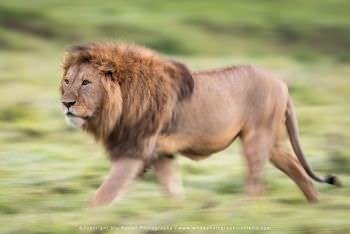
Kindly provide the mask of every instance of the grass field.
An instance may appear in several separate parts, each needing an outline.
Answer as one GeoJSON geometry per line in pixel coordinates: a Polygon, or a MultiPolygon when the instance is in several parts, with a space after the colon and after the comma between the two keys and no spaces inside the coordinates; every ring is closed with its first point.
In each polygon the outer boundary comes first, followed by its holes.
{"type": "MultiPolygon", "coordinates": [[[[237,227],[234,231],[216,231],[220,233],[311,233],[338,234],[350,233],[350,143],[350,78],[350,31],[349,2],[345,0],[247,1],[105,1],[99,3],[92,1],[31,1],[0,1],[0,227],[0,233],[78,233],[82,232],[101,233],[119,233],[118,226],[166,226],[195,228],[217,226],[237,227]],[[96,40],[121,40],[145,45],[187,63],[193,70],[245,63],[255,64],[273,70],[288,83],[291,95],[295,101],[301,133],[302,144],[308,160],[319,174],[335,173],[341,178],[344,186],[339,188],[318,184],[321,202],[311,205],[307,204],[296,186],[285,176],[268,164],[266,172],[267,193],[256,202],[245,202],[244,197],[245,164],[240,155],[239,141],[227,150],[201,162],[194,162],[179,157],[187,198],[183,201],[171,201],[162,197],[152,172],[147,173],[145,178],[135,184],[121,201],[111,207],[92,211],[84,209],[109,169],[109,163],[102,147],[95,144],[93,139],[83,133],[67,127],[60,109],[58,89],[62,56],[66,47],[72,44],[96,40]],[[83,225],[114,226],[114,230],[89,230],[83,225]],[[269,230],[236,230],[247,226],[254,227],[265,226],[269,230]]],[[[213,233],[213,231],[175,229],[164,233],[213,233]]],[[[127,230],[128,233],[151,233],[148,229],[127,230]]]]}

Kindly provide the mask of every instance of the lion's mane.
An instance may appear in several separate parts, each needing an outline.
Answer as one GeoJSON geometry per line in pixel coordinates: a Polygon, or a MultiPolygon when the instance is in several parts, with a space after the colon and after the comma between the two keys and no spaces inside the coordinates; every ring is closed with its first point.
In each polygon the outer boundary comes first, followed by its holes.
{"type": "Polygon", "coordinates": [[[109,78],[102,81],[105,91],[103,104],[99,116],[96,121],[89,122],[85,128],[88,132],[92,133],[97,140],[103,141],[112,159],[122,155],[133,157],[147,156],[153,154],[156,136],[174,119],[172,115],[176,104],[190,97],[193,91],[194,83],[190,72],[185,65],[165,58],[154,52],[142,47],[117,43],[95,43],[71,47],[64,57],[63,69],[65,74],[70,66],[74,64],[89,63],[109,78]],[[120,88],[120,92],[115,91],[120,88]]]}

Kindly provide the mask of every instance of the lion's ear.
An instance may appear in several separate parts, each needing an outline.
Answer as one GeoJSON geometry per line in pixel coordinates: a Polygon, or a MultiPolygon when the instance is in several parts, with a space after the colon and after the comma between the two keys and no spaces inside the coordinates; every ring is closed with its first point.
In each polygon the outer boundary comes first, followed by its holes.
{"type": "Polygon", "coordinates": [[[191,96],[192,93],[194,88],[194,81],[190,71],[187,67],[187,66],[179,62],[175,61],[172,60],[171,62],[174,66],[175,70],[171,69],[169,71],[169,75],[176,79],[178,83],[179,87],[178,88],[178,100],[182,100],[187,98],[187,97],[191,96]]]}
{"type": "Polygon", "coordinates": [[[111,77],[113,81],[114,79],[115,81],[115,76],[116,68],[114,64],[114,63],[107,61],[102,62],[98,67],[97,66],[98,70],[99,70],[107,76],[111,77]]]}
{"type": "Polygon", "coordinates": [[[72,56],[73,57],[78,61],[76,62],[82,63],[86,63],[91,61],[92,57],[90,53],[90,49],[88,45],[76,45],[71,47],[67,50],[72,56]]]}
{"type": "Polygon", "coordinates": [[[86,63],[90,62],[92,57],[88,45],[76,45],[78,46],[73,46],[67,49],[66,52],[67,52],[65,55],[63,64],[62,69],[63,67],[63,76],[65,76],[69,68],[72,64],[86,63]]]}

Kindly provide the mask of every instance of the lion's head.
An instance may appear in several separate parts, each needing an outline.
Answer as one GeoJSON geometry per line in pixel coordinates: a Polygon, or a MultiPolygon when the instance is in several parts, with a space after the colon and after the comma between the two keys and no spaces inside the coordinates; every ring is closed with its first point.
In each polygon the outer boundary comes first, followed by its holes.
{"type": "Polygon", "coordinates": [[[108,148],[114,148],[119,145],[123,148],[129,148],[131,143],[134,148],[142,147],[144,139],[158,133],[171,118],[172,111],[176,103],[190,96],[193,90],[193,80],[189,71],[184,65],[164,58],[157,54],[142,47],[111,43],[94,43],[72,47],[68,50],[64,59],[63,68],[63,76],[60,88],[62,105],[67,121],[73,125],[84,129],[91,133],[99,140],[104,140],[108,148]],[[113,144],[109,143],[113,138],[113,144]]]}

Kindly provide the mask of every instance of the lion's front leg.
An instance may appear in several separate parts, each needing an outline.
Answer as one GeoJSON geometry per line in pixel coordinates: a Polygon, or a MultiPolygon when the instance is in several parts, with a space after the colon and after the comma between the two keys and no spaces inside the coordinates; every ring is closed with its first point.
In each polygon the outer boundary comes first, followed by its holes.
{"type": "Polygon", "coordinates": [[[112,167],[110,173],[102,184],[98,189],[93,200],[90,204],[92,208],[100,206],[108,205],[116,198],[121,195],[122,192],[133,179],[137,176],[139,172],[143,167],[143,161],[139,159],[131,158],[120,158],[112,163],[112,167]]]}
{"type": "Polygon", "coordinates": [[[175,159],[173,155],[161,155],[154,163],[153,165],[155,170],[156,175],[163,189],[167,196],[168,195],[174,197],[178,197],[183,194],[183,188],[181,178],[175,159]]]}

